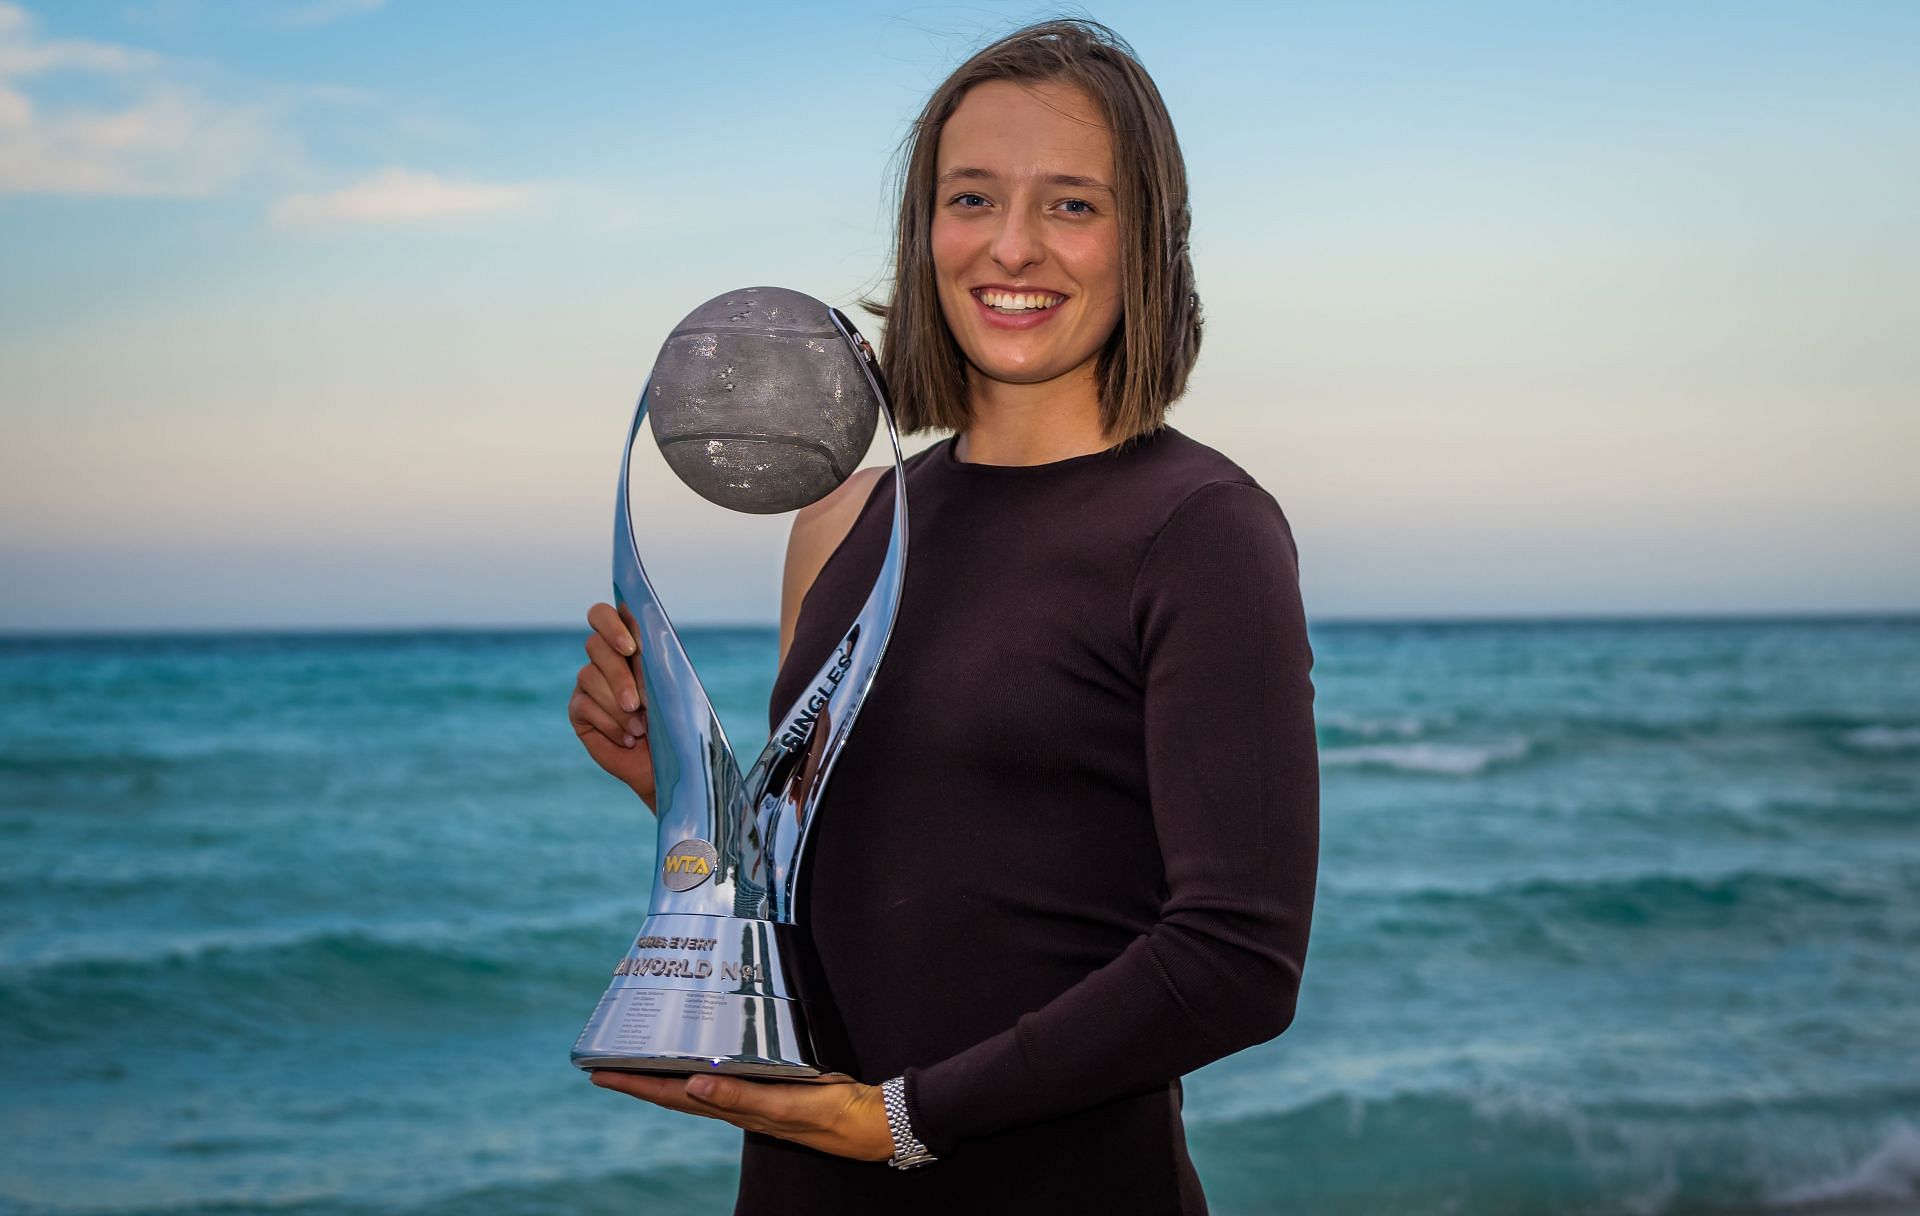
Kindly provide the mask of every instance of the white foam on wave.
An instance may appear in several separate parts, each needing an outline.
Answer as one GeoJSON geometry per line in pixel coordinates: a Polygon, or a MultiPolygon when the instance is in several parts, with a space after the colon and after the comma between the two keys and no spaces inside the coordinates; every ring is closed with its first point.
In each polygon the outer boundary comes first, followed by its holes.
{"type": "Polygon", "coordinates": [[[1769,1206],[1791,1208],[1843,1203],[1904,1204],[1920,1199],[1920,1129],[1904,1121],[1895,1121],[1882,1141],[1857,1165],[1834,1177],[1797,1187],[1768,1199],[1769,1206]]]}
{"type": "Polygon", "coordinates": [[[1904,728],[1880,725],[1876,725],[1847,731],[1839,737],[1842,745],[1852,749],[1864,751],[1888,751],[1920,749],[1920,727],[1904,728]]]}
{"type": "Polygon", "coordinates": [[[1531,742],[1521,736],[1501,741],[1479,744],[1427,742],[1400,744],[1378,744],[1323,749],[1319,757],[1323,767],[1381,767],[1410,772],[1456,776],[1475,776],[1498,764],[1519,759],[1531,752],[1531,742]]]}
{"type": "Polygon", "coordinates": [[[1336,710],[1330,710],[1319,715],[1319,719],[1325,726],[1368,739],[1386,737],[1411,739],[1419,737],[1431,728],[1445,728],[1453,723],[1451,716],[1426,719],[1411,715],[1371,718],[1336,710]]]}

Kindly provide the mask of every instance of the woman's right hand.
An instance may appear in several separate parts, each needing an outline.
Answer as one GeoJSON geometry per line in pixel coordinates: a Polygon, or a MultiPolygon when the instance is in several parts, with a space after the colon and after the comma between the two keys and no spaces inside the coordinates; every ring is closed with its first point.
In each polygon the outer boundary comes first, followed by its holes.
{"type": "Polygon", "coordinates": [[[591,606],[586,617],[593,630],[584,644],[590,661],[580,669],[569,705],[569,720],[593,760],[632,789],[655,812],[655,781],[647,733],[647,715],[643,684],[634,677],[639,664],[639,649],[631,614],[602,601],[591,606]]]}

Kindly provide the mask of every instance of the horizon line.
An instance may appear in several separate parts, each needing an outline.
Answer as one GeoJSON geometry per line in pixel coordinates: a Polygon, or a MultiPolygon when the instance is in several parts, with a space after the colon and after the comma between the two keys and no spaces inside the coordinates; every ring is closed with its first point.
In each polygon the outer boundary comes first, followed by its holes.
{"type": "MultiPolygon", "coordinates": [[[[1308,617],[1308,627],[1392,626],[1396,627],[1522,625],[1749,623],[1847,623],[1920,621],[1920,608],[1892,609],[1796,609],[1490,614],[1485,613],[1385,615],[1344,614],[1308,617]]],[[[223,637],[397,636],[585,632],[585,624],[512,622],[493,624],[427,622],[412,624],[371,624],[193,625],[156,627],[0,628],[0,642],[101,639],[185,639],[223,637]]],[[[710,621],[681,623],[677,631],[778,631],[778,621],[710,621]]]]}

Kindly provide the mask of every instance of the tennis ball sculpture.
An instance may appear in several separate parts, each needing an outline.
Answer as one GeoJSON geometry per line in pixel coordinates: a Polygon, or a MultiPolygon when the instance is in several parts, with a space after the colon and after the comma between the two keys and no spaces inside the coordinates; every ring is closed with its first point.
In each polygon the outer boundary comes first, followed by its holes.
{"type": "Polygon", "coordinates": [[[867,451],[877,427],[879,404],[856,352],[835,326],[828,305],[803,293],[776,287],[749,287],[717,296],[689,312],[663,343],[648,386],[648,413],[656,440],[669,466],[685,483],[708,500],[737,511],[763,514],[796,510],[825,496],[849,477],[867,451]]]}

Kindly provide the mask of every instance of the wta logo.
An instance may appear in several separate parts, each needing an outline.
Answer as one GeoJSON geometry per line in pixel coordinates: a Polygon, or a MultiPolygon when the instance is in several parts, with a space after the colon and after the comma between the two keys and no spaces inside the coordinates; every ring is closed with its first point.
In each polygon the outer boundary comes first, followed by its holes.
{"type": "Polygon", "coordinates": [[[663,880],[668,889],[677,892],[693,889],[711,877],[717,867],[717,852],[709,842],[698,838],[690,838],[677,843],[668,852],[662,862],[663,880]]]}

